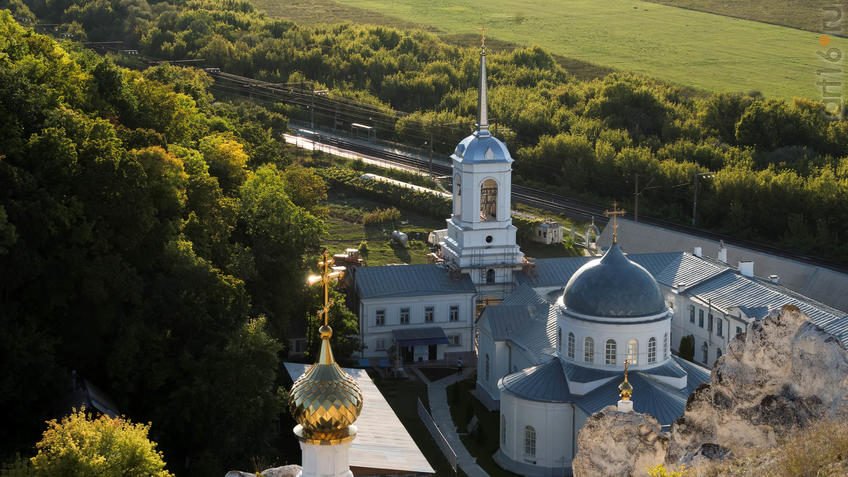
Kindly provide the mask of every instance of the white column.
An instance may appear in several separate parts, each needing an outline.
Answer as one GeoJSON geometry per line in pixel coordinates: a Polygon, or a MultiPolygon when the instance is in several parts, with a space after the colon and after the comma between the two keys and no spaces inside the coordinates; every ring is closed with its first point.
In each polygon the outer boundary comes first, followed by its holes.
{"type": "Polygon", "coordinates": [[[349,452],[352,441],[343,442],[338,444],[327,445],[313,444],[301,441],[300,445],[302,452],[302,469],[297,477],[354,477],[349,466],[349,452]]]}

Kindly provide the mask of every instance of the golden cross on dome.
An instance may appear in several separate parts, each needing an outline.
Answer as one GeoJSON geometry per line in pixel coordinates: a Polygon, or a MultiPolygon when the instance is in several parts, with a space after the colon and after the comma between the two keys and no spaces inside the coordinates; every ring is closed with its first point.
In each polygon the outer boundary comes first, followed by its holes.
{"type": "Polygon", "coordinates": [[[622,209],[617,209],[617,204],[618,203],[614,202],[612,211],[605,211],[605,215],[608,217],[612,216],[613,224],[613,243],[617,243],[617,216],[621,216],[625,215],[626,211],[622,209]]]}
{"type": "Polygon", "coordinates": [[[485,23],[483,23],[481,27],[482,28],[478,28],[482,33],[481,46],[485,48],[485,33],[486,29],[485,27],[485,23]]]}
{"type": "Polygon", "coordinates": [[[333,269],[334,260],[325,250],[322,256],[323,260],[319,261],[318,265],[321,270],[320,275],[312,275],[307,280],[307,285],[312,285],[319,282],[323,283],[324,293],[324,302],[322,310],[317,313],[319,317],[323,316],[324,322],[324,327],[328,326],[328,318],[329,310],[333,303],[333,300],[329,299],[329,287],[330,283],[343,277],[343,271],[333,269]]]}

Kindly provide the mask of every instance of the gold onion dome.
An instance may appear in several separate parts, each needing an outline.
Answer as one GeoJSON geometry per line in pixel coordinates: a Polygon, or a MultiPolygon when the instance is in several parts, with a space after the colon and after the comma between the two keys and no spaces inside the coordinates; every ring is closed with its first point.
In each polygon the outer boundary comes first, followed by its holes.
{"type": "Polygon", "coordinates": [[[319,330],[322,341],[318,363],[314,364],[294,382],[291,390],[289,406],[291,414],[300,426],[295,431],[299,438],[308,442],[319,443],[339,443],[352,439],[357,432],[352,424],[358,417],[363,407],[363,395],[355,379],[345,372],[335,363],[329,341],[333,330],[325,324],[319,330]]]}
{"type": "Polygon", "coordinates": [[[632,395],[633,389],[632,385],[629,382],[627,376],[627,368],[629,362],[625,361],[625,365],[624,380],[618,387],[621,400],[625,401],[629,401],[632,395]]]}

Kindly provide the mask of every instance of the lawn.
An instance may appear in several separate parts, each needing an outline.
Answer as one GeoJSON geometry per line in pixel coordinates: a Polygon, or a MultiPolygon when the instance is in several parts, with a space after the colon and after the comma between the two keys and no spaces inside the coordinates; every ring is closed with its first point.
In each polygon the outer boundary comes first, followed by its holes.
{"type": "Polygon", "coordinates": [[[324,220],[327,232],[322,239],[322,245],[334,253],[340,253],[346,248],[358,248],[364,240],[367,244],[366,264],[370,266],[393,264],[418,264],[425,263],[426,255],[431,252],[426,238],[432,230],[445,228],[445,222],[400,209],[401,217],[400,221],[374,225],[363,225],[359,221],[363,212],[384,209],[391,206],[348,194],[331,191],[328,200],[329,216],[324,220]],[[409,238],[408,247],[402,247],[392,242],[391,234],[395,229],[407,234],[409,238]]]}
{"type": "MultiPolygon", "coordinates": [[[[562,57],[618,70],[633,71],[686,86],[709,91],[759,91],[768,96],[791,98],[797,95],[820,100],[821,90],[816,84],[818,70],[830,66],[819,55],[819,34],[787,27],[636,0],[553,0],[549,2],[528,2],[524,0],[491,0],[483,7],[469,0],[433,0],[424,9],[418,0],[318,0],[306,3],[296,0],[297,8],[268,0],[258,0],[256,5],[272,14],[307,22],[351,20],[358,22],[423,27],[446,37],[474,35],[479,24],[485,21],[490,37],[501,42],[528,46],[537,44],[562,57]]],[[[832,38],[830,46],[848,52],[848,38],[832,38]]]]}
{"type": "Polygon", "coordinates": [[[509,477],[518,475],[502,469],[494,461],[492,457],[499,447],[499,413],[495,411],[488,411],[471,393],[475,386],[475,378],[473,375],[446,388],[452,417],[462,440],[467,450],[477,459],[477,463],[491,476],[501,477],[509,477]],[[478,428],[474,433],[463,435],[467,430],[467,425],[473,415],[477,416],[479,424],[478,428]]]}
{"type": "MultiPolygon", "coordinates": [[[[370,369],[369,375],[375,383],[382,394],[430,464],[439,476],[445,476],[454,475],[452,470],[424,424],[420,420],[417,413],[417,400],[420,399],[424,405],[428,408],[427,386],[415,378],[399,380],[382,378],[370,369]]],[[[465,475],[460,470],[459,475],[465,475]]]]}

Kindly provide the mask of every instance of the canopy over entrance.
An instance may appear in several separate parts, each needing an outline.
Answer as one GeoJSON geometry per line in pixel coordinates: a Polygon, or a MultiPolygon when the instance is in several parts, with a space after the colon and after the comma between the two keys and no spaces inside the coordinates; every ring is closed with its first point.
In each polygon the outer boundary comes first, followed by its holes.
{"type": "Polygon", "coordinates": [[[443,329],[439,327],[429,327],[425,328],[419,328],[401,329],[393,330],[393,336],[398,345],[402,347],[411,346],[448,344],[449,341],[443,329]]]}

